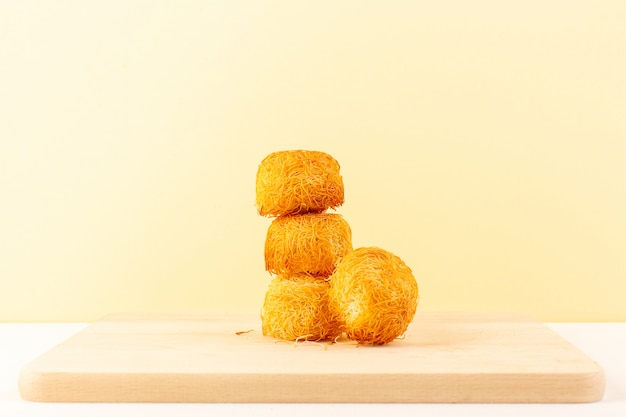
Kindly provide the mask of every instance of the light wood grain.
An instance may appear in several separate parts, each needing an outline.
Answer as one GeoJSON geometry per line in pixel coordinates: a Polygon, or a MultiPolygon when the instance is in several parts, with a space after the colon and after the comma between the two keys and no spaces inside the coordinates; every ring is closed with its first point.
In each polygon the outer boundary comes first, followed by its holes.
{"type": "Polygon", "coordinates": [[[158,314],[124,314],[107,316],[36,359],[22,369],[19,385],[21,395],[25,400],[51,402],[406,402],[590,402],[600,400],[604,392],[604,374],[600,366],[543,324],[523,315],[503,313],[428,313],[418,312],[405,337],[386,346],[358,346],[348,341],[332,344],[296,344],[277,341],[261,334],[259,315],[228,313],[158,314]]]}

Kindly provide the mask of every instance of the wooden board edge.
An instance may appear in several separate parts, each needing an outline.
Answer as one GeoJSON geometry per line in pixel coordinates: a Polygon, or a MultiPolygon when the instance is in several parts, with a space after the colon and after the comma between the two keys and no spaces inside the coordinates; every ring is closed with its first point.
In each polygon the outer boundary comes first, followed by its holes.
{"type": "Polygon", "coordinates": [[[211,375],[175,374],[164,375],[130,374],[125,376],[125,387],[119,387],[119,375],[97,374],[93,375],[45,372],[27,368],[20,374],[19,391],[24,400],[35,402],[113,402],[208,403],[586,403],[600,401],[604,394],[605,382],[603,369],[599,367],[576,374],[550,375],[529,374],[520,379],[519,375],[501,375],[477,374],[459,375],[451,386],[449,376],[442,374],[429,374],[416,377],[408,374],[370,375],[366,379],[361,375],[337,375],[330,382],[326,375],[242,374],[211,375]],[[544,386],[560,386],[558,393],[545,394],[544,386]],[[272,390],[258,390],[258,386],[277,387],[272,390]],[[67,387],[74,387],[72,392],[67,387]]]}

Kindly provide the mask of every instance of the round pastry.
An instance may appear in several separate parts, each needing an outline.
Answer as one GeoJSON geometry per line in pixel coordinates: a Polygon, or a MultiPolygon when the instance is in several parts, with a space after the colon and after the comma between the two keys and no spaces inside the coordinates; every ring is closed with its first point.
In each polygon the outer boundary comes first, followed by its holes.
{"type": "Polygon", "coordinates": [[[280,339],[294,341],[316,341],[334,338],[340,334],[339,324],[330,312],[328,295],[329,285],[327,281],[321,280],[306,276],[285,278],[281,276],[275,276],[269,285],[261,312],[262,334],[280,339]]]}
{"type": "Polygon", "coordinates": [[[362,344],[370,344],[379,345],[388,343],[404,333],[414,316],[419,301],[418,286],[410,268],[396,255],[377,247],[366,247],[357,249],[344,256],[329,280],[330,284],[331,311],[338,317],[348,338],[362,344]]]}
{"type": "Polygon", "coordinates": [[[293,150],[275,152],[268,155],[259,165],[256,178],[256,207],[260,215],[273,217],[283,215],[321,212],[342,205],[344,201],[344,187],[339,164],[331,155],[319,151],[293,150]]]}
{"type": "Polygon", "coordinates": [[[335,269],[339,260],[352,250],[352,239],[351,228],[341,215],[333,213],[317,213],[312,214],[281,216],[274,219],[268,229],[265,244],[265,262],[266,270],[273,274],[290,275],[306,275],[323,278],[329,277],[335,269]]]}

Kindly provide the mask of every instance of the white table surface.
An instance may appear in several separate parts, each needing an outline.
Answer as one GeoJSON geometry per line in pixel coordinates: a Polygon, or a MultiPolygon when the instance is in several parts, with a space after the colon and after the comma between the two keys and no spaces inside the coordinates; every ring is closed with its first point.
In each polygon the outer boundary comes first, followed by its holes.
{"type": "Polygon", "coordinates": [[[87,326],[86,324],[26,324],[0,323],[0,416],[21,417],[42,416],[85,417],[111,416],[120,417],[144,415],[154,417],[169,416],[188,417],[213,415],[223,417],[234,416],[277,417],[282,416],[297,417],[335,415],[340,412],[345,415],[386,416],[392,417],[411,416],[425,417],[430,416],[530,416],[534,417],[562,415],[573,416],[626,416],[626,323],[547,323],[547,325],[605,368],[606,388],[604,399],[600,402],[584,404],[148,404],[144,403],[121,404],[38,403],[24,401],[20,398],[17,383],[20,370],[24,365],[87,326]]]}

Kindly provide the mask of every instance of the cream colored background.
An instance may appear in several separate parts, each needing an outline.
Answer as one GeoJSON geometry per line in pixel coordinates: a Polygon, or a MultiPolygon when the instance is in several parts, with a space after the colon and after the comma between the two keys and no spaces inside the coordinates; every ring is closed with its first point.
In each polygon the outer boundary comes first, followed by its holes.
{"type": "Polygon", "coordinates": [[[544,320],[626,320],[626,5],[620,1],[438,1],[314,1],[52,1],[0,2],[0,321],[86,321],[114,311],[188,310],[258,310],[270,278],[263,268],[263,243],[270,220],[255,214],[254,183],[258,163],[270,152],[283,149],[314,149],[329,152],[341,163],[347,203],[338,210],[352,225],[355,247],[377,245],[398,254],[413,270],[420,285],[422,310],[508,310],[528,312],[544,320]]]}

